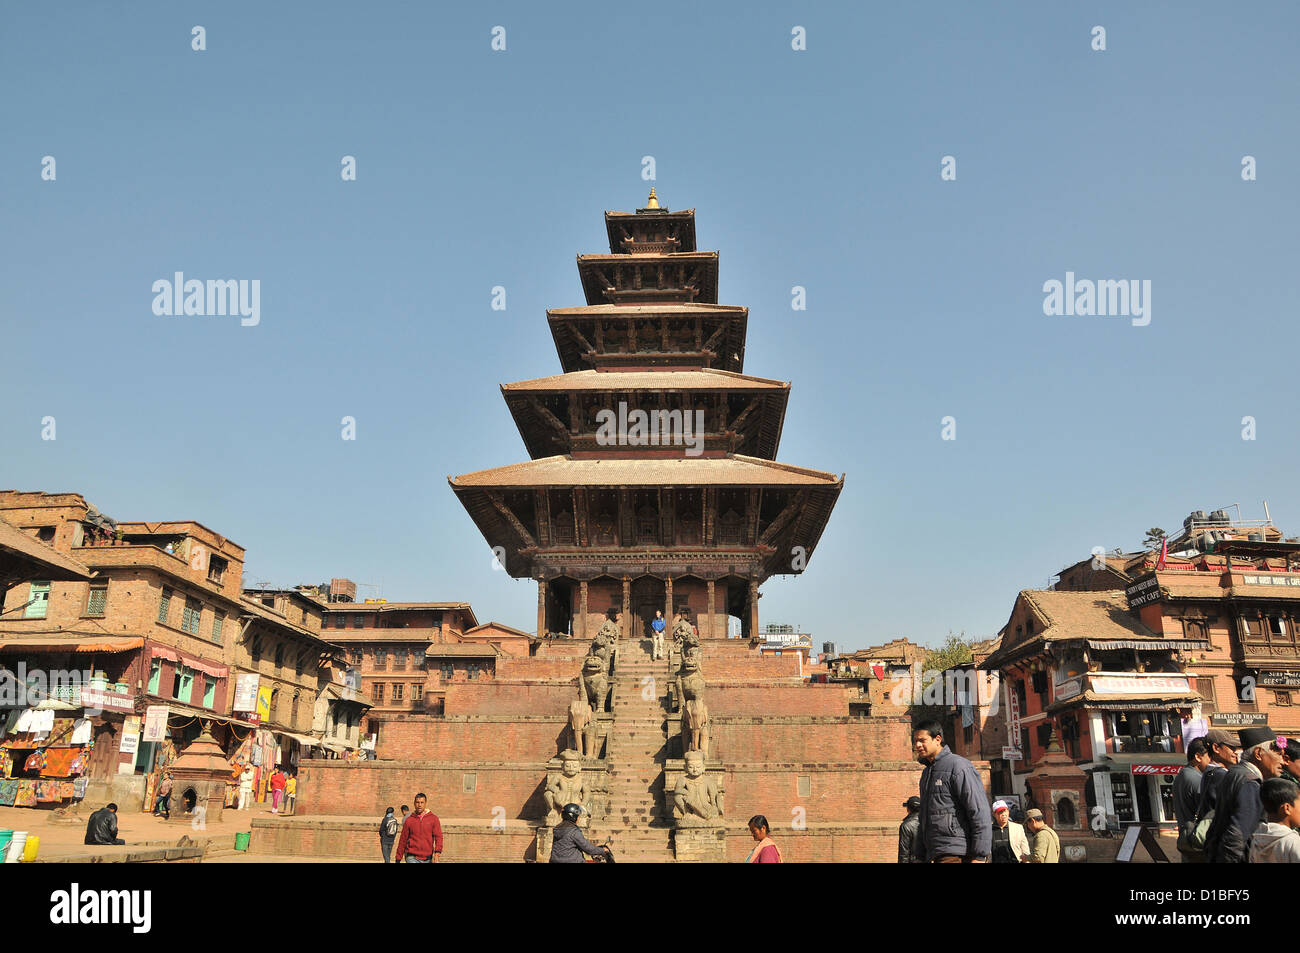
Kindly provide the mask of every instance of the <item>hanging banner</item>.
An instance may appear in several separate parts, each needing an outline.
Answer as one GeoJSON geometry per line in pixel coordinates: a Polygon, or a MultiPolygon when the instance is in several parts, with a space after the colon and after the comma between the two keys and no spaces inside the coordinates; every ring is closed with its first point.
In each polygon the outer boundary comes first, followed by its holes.
{"type": "Polygon", "coordinates": [[[148,706],[145,715],[143,741],[147,743],[159,742],[164,740],[167,736],[168,707],[164,706],[148,706]]]}
{"type": "Polygon", "coordinates": [[[128,716],[124,721],[123,732],[119,750],[121,753],[135,755],[138,751],[141,727],[141,720],[139,716],[128,716]]]}
{"type": "Polygon", "coordinates": [[[232,712],[255,712],[257,707],[257,698],[260,676],[256,674],[240,673],[237,677],[233,707],[232,712]]]}
{"type": "Polygon", "coordinates": [[[261,721],[269,721],[271,713],[271,698],[272,690],[270,686],[261,686],[257,692],[257,699],[256,714],[261,721]]]}

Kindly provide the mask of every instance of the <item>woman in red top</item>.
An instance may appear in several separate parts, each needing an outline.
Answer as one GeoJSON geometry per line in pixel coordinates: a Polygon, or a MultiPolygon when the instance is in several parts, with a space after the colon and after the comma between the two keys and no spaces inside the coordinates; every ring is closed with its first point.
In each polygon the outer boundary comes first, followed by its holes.
{"type": "Polygon", "coordinates": [[[748,827],[753,839],[757,842],[755,847],[746,858],[747,863],[782,863],[780,851],[774,841],[770,838],[768,821],[764,815],[756,815],[748,821],[748,827]]]}
{"type": "Polygon", "coordinates": [[[280,804],[287,781],[286,777],[283,772],[278,769],[272,774],[269,783],[273,798],[273,804],[272,813],[278,813],[280,804]]]}

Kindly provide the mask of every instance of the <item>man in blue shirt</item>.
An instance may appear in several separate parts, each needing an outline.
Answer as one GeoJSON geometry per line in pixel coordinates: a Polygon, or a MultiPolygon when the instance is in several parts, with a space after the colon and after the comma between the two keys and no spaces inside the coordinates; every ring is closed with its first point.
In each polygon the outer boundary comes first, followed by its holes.
{"type": "Polygon", "coordinates": [[[651,622],[652,634],[652,658],[659,659],[663,657],[664,647],[664,632],[666,627],[666,623],[661,610],[656,610],[656,618],[651,622]]]}

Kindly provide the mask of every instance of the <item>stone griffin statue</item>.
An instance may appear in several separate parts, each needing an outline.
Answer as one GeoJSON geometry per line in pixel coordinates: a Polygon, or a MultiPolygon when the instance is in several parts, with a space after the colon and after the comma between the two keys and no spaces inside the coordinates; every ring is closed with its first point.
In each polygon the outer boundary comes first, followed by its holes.
{"type": "Polygon", "coordinates": [[[675,823],[678,827],[711,826],[722,823],[723,809],[723,795],[716,780],[706,775],[704,755],[700,752],[692,751],[685,755],[685,775],[676,785],[672,798],[672,812],[675,823]]]}
{"type": "Polygon", "coordinates": [[[681,707],[682,750],[684,754],[696,751],[700,752],[702,757],[707,757],[708,745],[708,710],[703,697],[705,683],[697,655],[688,655],[683,660],[677,681],[677,692],[681,707]]]}
{"type": "Polygon", "coordinates": [[[585,696],[585,689],[580,689],[584,693],[570,702],[568,714],[568,724],[572,739],[572,748],[577,750],[583,757],[594,757],[594,728],[593,711],[585,696]]]}
{"type": "Polygon", "coordinates": [[[595,713],[604,711],[605,701],[608,689],[608,679],[606,666],[599,656],[589,654],[584,660],[581,677],[581,686],[587,703],[595,713]]]}
{"type": "Polygon", "coordinates": [[[580,826],[586,826],[590,815],[590,794],[583,776],[580,754],[574,750],[567,750],[561,754],[561,775],[547,781],[544,796],[548,809],[547,824],[553,826],[560,822],[560,813],[565,804],[576,803],[583,807],[583,813],[578,822],[580,826]]]}
{"type": "Polygon", "coordinates": [[[695,633],[693,625],[686,619],[678,617],[673,624],[672,635],[674,643],[674,648],[685,654],[685,646],[692,644],[698,647],[699,639],[695,633]]]}
{"type": "Polygon", "coordinates": [[[607,670],[614,650],[619,638],[619,629],[617,623],[607,618],[599,628],[590,647],[589,654],[600,657],[605,664],[607,670]]]}

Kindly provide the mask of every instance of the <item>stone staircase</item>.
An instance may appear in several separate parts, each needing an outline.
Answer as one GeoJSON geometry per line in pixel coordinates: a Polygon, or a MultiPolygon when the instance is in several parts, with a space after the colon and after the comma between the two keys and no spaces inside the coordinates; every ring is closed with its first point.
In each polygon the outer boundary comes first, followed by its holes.
{"type": "Polygon", "coordinates": [[[612,711],[613,722],[606,745],[606,760],[609,766],[609,814],[602,822],[593,824],[587,836],[597,844],[609,837],[617,862],[671,862],[674,858],[671,843],[671,823],[663,792],[663,767],[666,745],[664,700],[668,689],[669,671],[667,658],[652,660],[649,640],[624,640],[619,643],[613,679],[612,711]]]}

